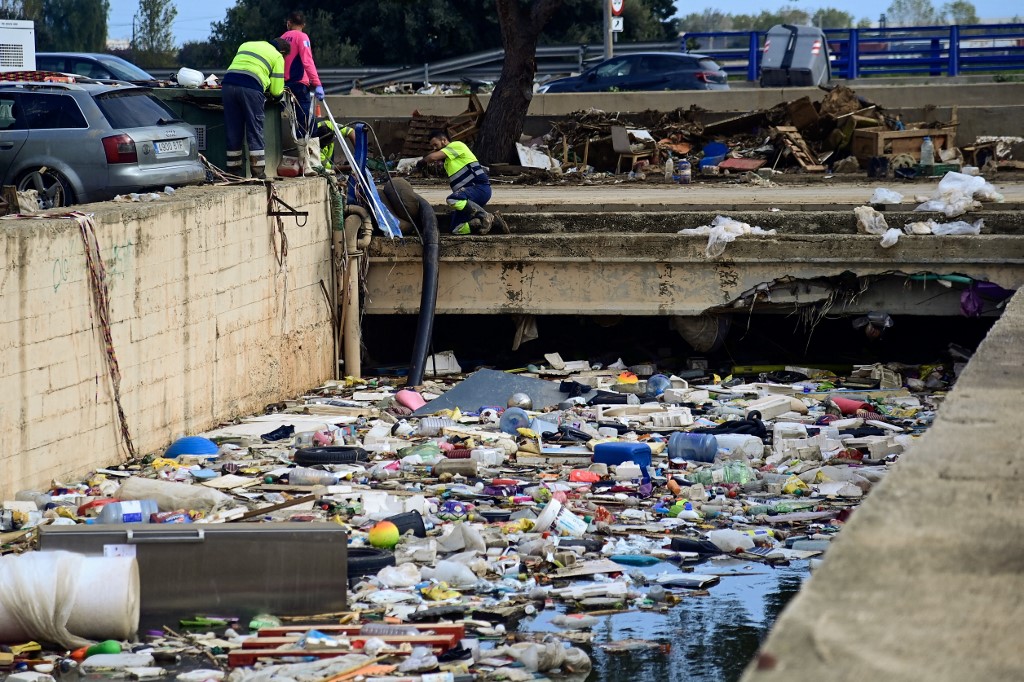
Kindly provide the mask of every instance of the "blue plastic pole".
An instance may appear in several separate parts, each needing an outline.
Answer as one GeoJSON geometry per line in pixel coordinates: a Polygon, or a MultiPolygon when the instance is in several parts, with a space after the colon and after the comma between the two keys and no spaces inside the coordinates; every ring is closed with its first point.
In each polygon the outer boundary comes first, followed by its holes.
{"type": "Polygon", "coordinates": [[[758,60],[760,52],[759,39],[758,31],[750,31],[749,36],[748,63],[747,72],[747,81],[756,81],[758,78],[758,60]]]}
{"type": "Polygon", "coordinates": [[[859,77],[859,30],[853,27],[849,32],[847,60],[848,58],[847,71],[847,78],[851,80],[855,79],[859,77]]]}
{"type": "Polygon", "coordinates": [[[959,25],[950,25],[948,64],[948,76],[953,77],[958,76],[960,71],[960,64],[959,25]]]}

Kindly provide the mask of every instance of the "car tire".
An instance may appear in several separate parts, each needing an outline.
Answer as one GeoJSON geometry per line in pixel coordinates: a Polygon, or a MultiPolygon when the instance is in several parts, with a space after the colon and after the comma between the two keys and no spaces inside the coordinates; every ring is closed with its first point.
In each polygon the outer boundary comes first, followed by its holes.
{"type": "Polygon", "coordinates": [[[67,179],[59,172],[50,168],[43,167],[22,174],[16,185],[19,191],[34,189],[39,193],[40,209],[44,210],[68,206],[75,203],[74,193],[67,179]]]}
{"type": "Polygon", "coordinates": [[[355,578],[370,575],[375,575],[382,569],[388,566],[394,566],[396,562],[393,554],[383,550],[367,547],[349,547],[347,551],[347,575],[350,581],[355,578]]]}
{"type": "Polygon", "coordinates": [[[363,448],[356,446],[326,446],[322,447],[299,448],[293,458],[296,464],[303,466],[311,466],[329,464],[344,464],[368,461],[368,454],[363,448]]]}

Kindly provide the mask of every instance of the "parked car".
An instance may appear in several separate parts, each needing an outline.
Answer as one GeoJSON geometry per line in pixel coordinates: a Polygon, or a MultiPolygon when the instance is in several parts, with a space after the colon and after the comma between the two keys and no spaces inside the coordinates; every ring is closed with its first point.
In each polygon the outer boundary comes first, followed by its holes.
{"type": "Polygon", "coordinates": [[[157,80],[152,75],[134,64],[117,56],[99,53],[44,53],[36,53],[36,69],[43,71],[52,71],[73,74],[99,80],[121,80],[131,82],[145,82],[157,80]]]}
{"type": "Polygon", "coordinates": [[[39,192],[40,207],[47,208],[109,199],[118,194],[199,182],[205,180],[205,168],[198,157],[198,146],[194,129],[182,121],[146,88],[131,85],[113,84],[0,82],[0,185],[16,185],[19,190],[34,189],[39,192]]]}
{"type": "Polygon", "coordinates": [[[587,69],[578,76],[559,79],[541,85],[538,91],[542,93],[560,93],[616,91],[706,90],[729,90],[727,75],[712,58],[703,55],[688,53],[658,52],[648,52],[622,55],[605,60],[587,69]]]}

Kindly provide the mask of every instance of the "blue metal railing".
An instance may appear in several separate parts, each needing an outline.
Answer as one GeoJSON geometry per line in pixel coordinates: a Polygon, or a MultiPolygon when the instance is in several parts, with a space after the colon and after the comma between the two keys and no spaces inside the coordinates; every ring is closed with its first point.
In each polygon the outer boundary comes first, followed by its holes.
{"type": "MultiPolygon", "coordinates": [[[[853,29],[828,29],[824,30],[832,56],[831,66],[834,77],[853,79],[868,76],[897,76],[906,75],[957,76],[968,73],[1024,70],[1024,24],[1003,24],[853,29]]],[[[747,81],[757,81],[766,32],[753,31],[687,33],[681,39],[683,48],[711,56],[730,74],[743,76],[747,81]]]]}

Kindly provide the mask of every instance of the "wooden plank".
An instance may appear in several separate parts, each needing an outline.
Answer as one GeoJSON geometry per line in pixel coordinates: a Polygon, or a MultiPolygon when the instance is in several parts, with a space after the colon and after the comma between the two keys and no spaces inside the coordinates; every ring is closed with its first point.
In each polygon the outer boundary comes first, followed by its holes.
{"type": "MultiPolygon", "coordinates": [[[[311,629],[315,629],[326,634],[337,634],[345,636],[358,635],[363,625],[289,625],[262,629],[258,631],[258,637],[285,637],[291,635],[304,633],[311,629]]],[[[430,623],[406,624],[402,623],[400,627],[414,627],[422,631],[451,636],[460,639],[465,637],[465,625],[448,623],[444,624],[430,623]]]]}
{"type": "MultiPolygon", "coordinates": [[[[354,643],[361,642],[371,639],[380,639],[391,645],[397,645],[408,643],[415,645],[429,646],[446,650],[457,645],[460,637],[452,635],[421,635],[409,636],[377,635],[357,635],[346,637],[354,643]]],[[[302,636],[297,634],[292,636],[280,637],[259,637],[249,638],[243,641],[243,649],[254,649],[273,648],[298,643],[302,636]]]]}

